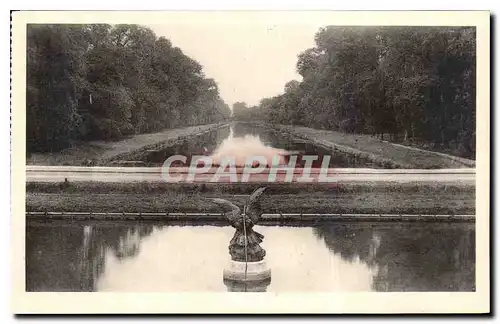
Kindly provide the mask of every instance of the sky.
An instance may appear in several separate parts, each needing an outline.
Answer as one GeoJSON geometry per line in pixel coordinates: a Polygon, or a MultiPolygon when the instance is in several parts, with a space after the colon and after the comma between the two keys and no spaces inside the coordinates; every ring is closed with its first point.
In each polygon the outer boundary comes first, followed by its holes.
{"type": "Polygon", "coordinates": [[[305,50],[314,46],[314,34],[318,31],[319,26],[300,24],[287,24],[275,25],[259,23],[253,24],[212,24],[206,23],[196,24],[181,24],[147,25],[155,32],[158,37],[164,36],[170,40],[174,46],[181,48],[183,52],[203,65],[205,76],[214,79],[218,84],[221,97],[228,105],[241,101],[246,102],[249,106],[258,104],[261,99],[283,93],[285,84],[291,80],[301,80],[301,76],[296,71],[297,55],[305,50]]]}

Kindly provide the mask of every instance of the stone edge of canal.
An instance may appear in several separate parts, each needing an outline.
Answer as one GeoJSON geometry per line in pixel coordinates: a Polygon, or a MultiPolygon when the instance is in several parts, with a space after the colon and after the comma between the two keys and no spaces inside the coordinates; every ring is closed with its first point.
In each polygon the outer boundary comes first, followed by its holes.
{"type": "MultiPolygon", "coordinates": [[[[271,214],[263,213],[259,224],[265,224],[276,223],[280,224],[287,223],[291,225],[294,223],[313,223],[319,221],[342,221],[351,222],[360,221],[383,222],[410,222],[414,221],[425,222],[475,222],[475,215],[468,214],[464,215],[454,214],[430,215],[431,214],[311,214],[286,214],[275,213],[271,214]]],[[[82,220],[92,220],[96,221],[103,220],[159,221],[186,221],[190,222],[203,221],[223,221],[226,219],[223,213],[130,213],[132,212],[122,213],[76,212],[26,212],[26,216],[28,220],[69,220],[73,221],[82,220]]]]}

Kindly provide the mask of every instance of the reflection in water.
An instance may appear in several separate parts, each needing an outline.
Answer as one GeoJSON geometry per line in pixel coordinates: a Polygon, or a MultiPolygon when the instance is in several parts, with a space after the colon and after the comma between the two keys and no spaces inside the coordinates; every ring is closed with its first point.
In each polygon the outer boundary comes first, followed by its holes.
{"type": "Polygon", "coordinates": [[[315,233],[318,237],[323,238],[326,244],[333,253],[337,253],[345,260],[352,260],[357,259],[369,265],[377,265],[378,271],[374,278],[374,290],[381,291],[401,291],[405,290],[416,291],[473,291],[475,287],[475,233],[473,224],[429,224],[425,226],[413,224],[367,226],[338,224],[334,226],[330,225],[325,225],[315,228],[315,233]],[[399,236],[396,231],[400,231],[399,236]]]}
{"type": "Polygon", "coordinates": [[[190,164],[192,156],[197,155],[206,155],[215,150],[217,146],[230,136],[230,127],[224,127],[199,135],[192,138],[180,140],[178,143],[158,151],[151,151],[146,153],[141,159],[145,164],[147,166],[161,166],[168,157],[175,155],[182,155],[188,158],[185,165],[181,162],[177,161],[172,164],[172,166],[185,166],[190,164]]]}
{"type": "Polygon", "coordinates": [[[102,273],[107,253],[112,253],[114,257],[119,259],[132,258],[139,253],[139,243],[142,237],[149,235],[153,229],[151,225],[114,224],[110,226],[95,226],[58,222],[56,226],[39,224],[34,226],[29,226],[26,233],[26,274],[32,274],[31,278],[27,276],[26,281],[26,291],[95,291],[95,281],[102,273]]]}
{"type": "MultiPolygon", "coordinates": [[[[273,272],[272,281],[247,290],[278,292],[297,291],[473,291],[475,286],[474,224],[447,224],[425,223],[397,224],[341,224],[325,223],[315,228],[307,227],[282,227],[258,226],[258,231],[268,238],[262,245],[267,251],[266,259],[273,272]]],[[[91,224],[55,222],[49,223],[29,222],[27,228],[26,263],[26,285],[28,291],[236,291],[242,287],[235,287],[222,281],[222,270],[230,258],[226,245],[234,231],[229,227],[205,226],[155,226],[151,224],[129,223],[97,223],[91,224]]]]}
{"type": "Polygon", "coordinates": [[[224,284],[227,286],[227,291],[230,292],[267,292],[267,288],[271,282],[271,278],[258,281],[252,281],[244,282],[231,280],[223,279],[224,284]]]}
{"type": "Polygon", "coordinates": [[[247,134],[243,137],[233,137],[233,126],[231,126],[230,136],[219,145],[211,155],[213,164],[220,165],[225,158],[234,158],[234,164],[237,166],[245,166],[248,158],[258,156],[264,158],[269,167],[273,164],[274,158],[278,161],[280,165],[286,164],[285,156],[288,152],[283,149],[278,149],[267,145],[263,143],[258,135],[253,135],[247,134]]]}
{"type": "Polygon", "coordinates": [[[186,164],[179,161],[173,163],[173,166],[189,166],[193,155],[211,155],[215,160],[215,164],[219,164],[222,157],[234,156],[237,165],[244,165],[248,156],[264,156],[270,166],[273,156],[280,155],[280,164],[288,164],[290,154],[297,155],[296,167],[304,167],[305,163],[301,156],[308,155],[314,155],[319,157],[313,163],[312,168],[321,168],[323,156],[331,156],[329,167],[350,167],[376,168],[380,167],[361,157],[323,148],[312,143],[271,129],[239,122],[226,127],[215,130],[180,142],[162,150],[148,152],[140,159],[148,166],[161,166],[168,157],[175,155],[182,155],[187,157],[186,164]]]}

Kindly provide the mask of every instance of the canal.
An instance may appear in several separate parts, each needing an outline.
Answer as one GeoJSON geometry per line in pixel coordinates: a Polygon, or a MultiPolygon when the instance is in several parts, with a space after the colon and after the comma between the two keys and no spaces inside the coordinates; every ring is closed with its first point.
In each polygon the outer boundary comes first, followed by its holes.
{"type": "Polygon", "coordinates": [[[182,155],[187,157],[186,163],[176,162],[171,166],[189,166],[192,157],[196,155],[203,155],[212,157],[214,166],[225,157],[235,157],[236,165],[243,166],[247,157],[256,155],[265,157],[270,167],[274,156],[281,156],[280,164],[288,164],[290,156],[297,156],[296,167],[304,167],[305,163],[303,157],[312,155],[319,157],[312,164],[312,169],[321,167],[325,156],[330,156],[330,161],[324,166],[331,168],[384,168],[388,166],[375,164],[364,157],[325,148],[310,141],[303,139],[263,126],[240,122],[236,122],[228,126],[214,130],[204,134],[180,140],[173,145],[156,150],[148,150],[138,160],[145,166],[161,166],[167,158],[176,155],[182,155]]]}
{"type": "MultiPolygon", "coordinates": [[[[273,226],[257,226],[256,230],[265,236],[262,246],[267,251],[266,260],[272,271],[271,281],[251,287],[245,287],[246,291],[294,292],[407,291],[475,291],[475,238],[474,223],[341,223],[323,222],[311,227],[273,226]]],[[[230,227],[212,224],[200,225],[128,222],[94,222],[28,221],[26,236],[26,291],[73,291],[194,292],[241,291],[243,288],[224,284],[222,276],[223,269],[229,260],[228,246],[235,229],[230,227]]]]}

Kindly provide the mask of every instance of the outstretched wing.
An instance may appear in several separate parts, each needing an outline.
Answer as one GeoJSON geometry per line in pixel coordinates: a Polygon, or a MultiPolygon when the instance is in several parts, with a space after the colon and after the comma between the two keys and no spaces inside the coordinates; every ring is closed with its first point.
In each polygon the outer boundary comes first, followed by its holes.
{"type": "Polygon", "coordinates": [[[261,187],[257,189],[250,195],[247,204],[245,208],[245,214],[251,219],[254,224],[256,224],[260,218],[262,214],[261,204],[260,203],[259,199],[263,193],[266,189],[266,187],[261,187]]]}
{"type": "Polygon", "coordinates": [[[218,205],[222,207],[225,213],[226,218],[228,219],[231,224],[237,220],[241,217],[241,210],[239,207],[232,203],[224,199],[216,198],[212,198],[211,200],[218,205]]]}

